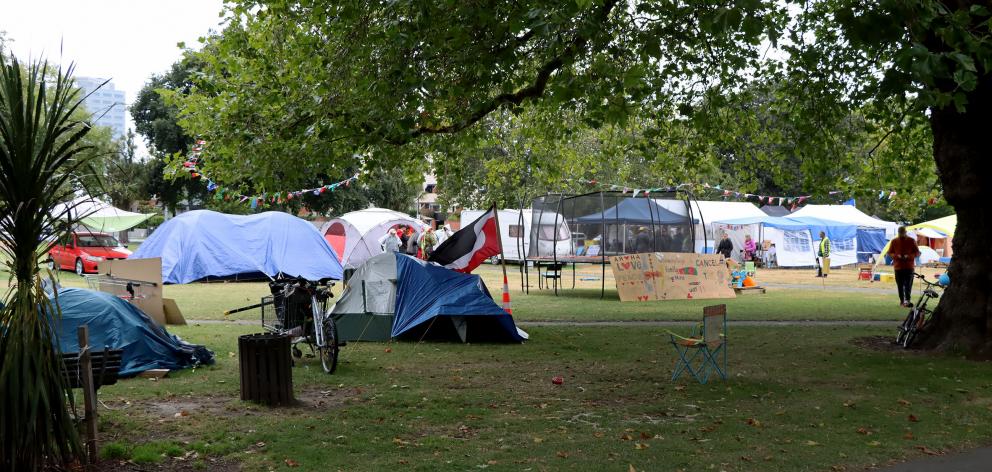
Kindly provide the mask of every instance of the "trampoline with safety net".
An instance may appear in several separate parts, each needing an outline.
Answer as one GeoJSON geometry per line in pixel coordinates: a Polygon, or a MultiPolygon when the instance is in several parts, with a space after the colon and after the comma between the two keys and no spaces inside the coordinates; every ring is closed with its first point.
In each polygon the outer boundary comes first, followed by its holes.
{"type": "Polygon", "coordinates": [[[526,263],[522,265],[522,290],[529,292],[530,286],[529,266],[535,270],[539,289],[552,289],[556,295],[565,288],[561,282],[567,269],[571,268],[571,290],[576,288],[576,264],[601,265],[599,279],[602,298],[605,294],[606,267],[610,256],[654,252],[694,252],[695,231],[697,227],[705,229],[705,222],[700,221],[702,215],[695,215],[690,202],[693,198],[689,191],[672,189],[638,194],[615,191],[605,191],[576,195],[548,194],[532,200],[530,229],[529,234],[521,235],[517,242],[520,248],[526,247],[526,263]],[[528,237],[527,245],[521,240],[528,237]]]}

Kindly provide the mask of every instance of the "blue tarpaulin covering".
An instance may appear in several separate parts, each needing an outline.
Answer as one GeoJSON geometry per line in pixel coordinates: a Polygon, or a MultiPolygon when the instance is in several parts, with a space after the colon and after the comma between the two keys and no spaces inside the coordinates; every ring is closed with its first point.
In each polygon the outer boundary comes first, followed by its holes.
{"type": "Polygon", "coordinates": [[[788,219],[806,224],[813,237],[814,241],[819,241],[819,232],[823,231],[831,241],[839,241],[855,239],[857,231],[857,225],[839,222],[813,217],[797,217],[791,216],[786,218],[788,219]]]}
{"type": "Polygon", "coordinates": [[[631,224],[654,225],[676,225],[689,224],[689,217],[680,215],[666,209],[652,199],[644,198],[626,198],[616,205],[602,212],[579,217],[575,220],[580,223],[600,223],[605,221],[606,224],[631,224]]]}
{"type": "Polygon", "coordinates": [[[869,261],[869,259],[872,255],[881,254],[888,242],[884,229],[864,228],[859,228],[857,234],[858,262],[864,263],[869,261]]]}
{"type": "Polygon", "coordinates": [[[492,300],[478,275],[463,274],[401,254],[396,254],[397,276],[395,315],[391,335],[395,338],[431,330],[435,327],[453,332],[451,326],[458,325],[463,333],[467,333],[467,341],[510,341],[521,342],[524,338],[519,334],[511,316],[492,300]],[[442,321],[438,318],[452,318],[442,321]]]}
{"type": "Polygon", "coordinates": [[[214,360],[213,353],[202,346],[192,345],[167,332],[139,309],[126,301],[108,293],[74,288],[66,288],[59,291],[57,299],[62,311],[62,321],[57,331],[62,352],[69,353],[79,352],[77,328],[88,324],[90,344],[93,350],[101,350],[105,347],[123,350],[120,377],[132,376],[149,369],[165,369],[174,370],[192,367],[198,364],[212,364],[214,360]]]}
{"type": "Polygon", "coordinates": [[[178,284],[188,283],[207,278],[246,278],[282,275],[312,280],[328,279],[341,280],[342,267],[334,251],[313,225],[306,221],[283,212],[267,212],[249,216],[231,215],[205,210],[197,210],[182,214],[168,221],[155,230],[130,258],[135,259],[161,257],[163,282],[178,284]]]}

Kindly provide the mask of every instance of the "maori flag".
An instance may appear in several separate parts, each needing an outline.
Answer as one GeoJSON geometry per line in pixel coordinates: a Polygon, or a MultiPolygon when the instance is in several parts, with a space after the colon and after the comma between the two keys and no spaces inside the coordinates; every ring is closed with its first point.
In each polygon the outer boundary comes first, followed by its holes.
{"type": "Polygon", "coordinates": [[[473,222],[464,226],[438,246],[428,260],[458,272],[469,273],[487,259],[501,252],[501,245],[499,240],[496,210],[495,205],[473,222]]]}

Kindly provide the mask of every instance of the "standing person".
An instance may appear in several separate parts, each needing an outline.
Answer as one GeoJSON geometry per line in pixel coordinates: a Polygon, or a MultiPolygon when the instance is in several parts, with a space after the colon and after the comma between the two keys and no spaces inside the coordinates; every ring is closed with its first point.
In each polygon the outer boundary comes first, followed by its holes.
{"type": "Polygon", "coordinates": [[[896,284],[901,306],[906,307],[912,307],[911,293],[915,268],[915,260],[920,254],[919,249],[914,239],[906,235],[906,227],[900,227],[898,230],[898,236],[891,241],[887,255],[892,258],[896,284]]]}
{"type": "Polygon", "coordinates": [[[402,242],[397,234],[396,230],[391,228],[388,232],[380,242],[382,248],[384,252],[399,252],[402,245],[402,242]]]}
{"type": "Polygon", "coordinates": [[[411,227],[408,231],[408,240],[405,253],[413,257],[418,257],[418,240],[411,227]]]}
{"type": "Polygon", "coordinates": [[[818,253],[818,257],[820,258],[820,265],[817,277],[826,277],[829,275],[830,267],[830,263],[831,243],[824,231],[820,231],[819,235],[820,237],[820,241],[818,253]]]}
{"type": "Polygon", "coordinates": [[[422,235],[420,244],[421,252],[421,256],[423,260],[428,260],[433,252],[438,242],[436,235],[433,228],[428,228],[422,235]]]}
{"type": "Polygon", "coordinates": [[[756,244],[749,234],[746,234],[744,244],[744,261],[752,261],[756,253],[756,244]]]}
{"type": "Polygon", "coordinates": [[[722,254],[725,259],[730,259],[733,251],[733,244],[729,237],[726,233],[721,233],[721,239],[717,248],[717,253],[722,254]]]}
{"type": "Polygon", "coordinates": [[[638,230],[638,232],[635,238],[635,253],[645,253],[654,252],[651,237],[648,233],[648,229],[642,225],[638,230]]]}
{"type": "Polygon", "coordinates": [[[766,267],[775,267],[777,264],[777,252],[776,247],[774,243],[772,243],[764,254],[766,267]]]}
{"type": "Polygon", "coordinates": [[[406,253],[410,235],[410,229],[407,227],[402,227],[402,225],[399,229],[399,235],[401,242],[401,251],[406,253]]]}

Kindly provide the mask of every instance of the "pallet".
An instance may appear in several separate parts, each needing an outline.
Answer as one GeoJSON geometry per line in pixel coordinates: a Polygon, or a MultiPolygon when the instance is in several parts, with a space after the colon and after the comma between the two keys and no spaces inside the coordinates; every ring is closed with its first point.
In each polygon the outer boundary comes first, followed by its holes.
{"type": "Polygon", "coordinates": [[[756,287],[734,287],[735,293],[740,295],[743,294],[765,294],[767,290],[763,287],[758,286],[756,287]]]}

